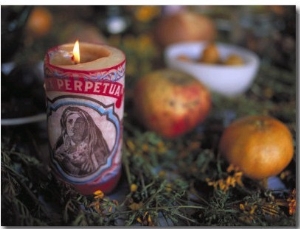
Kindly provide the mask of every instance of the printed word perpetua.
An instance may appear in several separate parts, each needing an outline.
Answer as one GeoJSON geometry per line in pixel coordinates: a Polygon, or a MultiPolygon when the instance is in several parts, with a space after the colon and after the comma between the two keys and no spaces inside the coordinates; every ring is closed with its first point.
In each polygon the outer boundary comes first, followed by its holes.
{"type": "Polygon", "coordinates": [[[98,94],[110,96],[114,97],[118,97],[122,95],[123,91],[123,85],[117,82],[106,81],[98,82],[88,81],[76,79],[62,79],[50,78],[46,78],[45,82],[45,86],[47,91],[60,91],[77,93],[94,94],[98,94]]]}

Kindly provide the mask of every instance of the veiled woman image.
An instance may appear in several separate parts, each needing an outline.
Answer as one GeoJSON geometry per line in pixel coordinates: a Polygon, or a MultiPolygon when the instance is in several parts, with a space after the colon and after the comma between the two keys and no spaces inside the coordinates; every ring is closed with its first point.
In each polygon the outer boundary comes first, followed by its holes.
{"type": "Polygon", "coordinates": [[[69,106],[64,110],[60,119],[61,133],[56,142],[56,144],[53,150],[53,157],[67,174],[78,177],[83,177],[96,171],[101,165],[105,164],[110,153],[107,143],[103,137],[101,130],[97,126],[88,112],[78,107],[69,106]]]}

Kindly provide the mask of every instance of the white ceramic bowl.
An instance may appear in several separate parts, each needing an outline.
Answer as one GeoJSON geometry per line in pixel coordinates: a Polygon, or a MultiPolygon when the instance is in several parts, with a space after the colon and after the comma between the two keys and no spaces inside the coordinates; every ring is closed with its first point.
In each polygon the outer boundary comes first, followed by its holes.
{"type": "Polygon", "coordinates": [[[193,76],[207,86],[210,90],[226,96],[231,97],[238,95],[246,91],[251,85],[256,75],[260,63],[258,56],[254,53],[241,47],[220,43],[216,43],[219,53],[221,59],[225,59],[230,54],[236,54],[243,58],[245,64],[238,66],[234,66],[216,65],[200,63],[195,61],[185,61],[177,59],[179,55],[184,55],[194,60],[199,58],[207,44],[206,42],[185,42],[173,44],[167,47],[164,54],[165,61],[168,67],[171,68],[181,70],[193,76]]]}

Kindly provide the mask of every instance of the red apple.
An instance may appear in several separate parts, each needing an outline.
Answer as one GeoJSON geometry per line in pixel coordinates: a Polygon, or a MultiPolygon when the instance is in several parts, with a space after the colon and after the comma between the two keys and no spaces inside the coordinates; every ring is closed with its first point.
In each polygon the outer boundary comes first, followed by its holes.
{"type": "Polygon", "coordinates": [[[153,35],[156,43],[163,47],[179,42],[196,41],[214,41],[217,36],[217,31],[215,23],[212,19],[204,15],[199,14],[194,12],[187,11],[184,11],[173,14],[164,16],[159,19],[154,27],[153,35]]]}
{"type": "Polygon", "coordinates": [[[173,138],[178,137],[190,131],[206,118],[211,108],[211,98],[210,91],[199,81],[190,75],[177,70],[167,69],[160,69],[147,74],[139,79],[135,85],[133,93],[133,97],[134,111],[137,118],[144,127],[155,132],[160,135],[167,138],[173,138]]]}

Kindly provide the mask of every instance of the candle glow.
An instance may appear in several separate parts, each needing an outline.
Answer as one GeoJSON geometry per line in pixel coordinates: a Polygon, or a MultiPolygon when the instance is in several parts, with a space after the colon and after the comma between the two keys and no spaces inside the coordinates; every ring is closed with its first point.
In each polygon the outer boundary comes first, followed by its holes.
{"type": "Polygon", "coordinates": [[[75,64],[80,63],[80,55],[79,42],[77,39],[74,45],[73,52],[73,59],[75,63],[75,64]]]}

